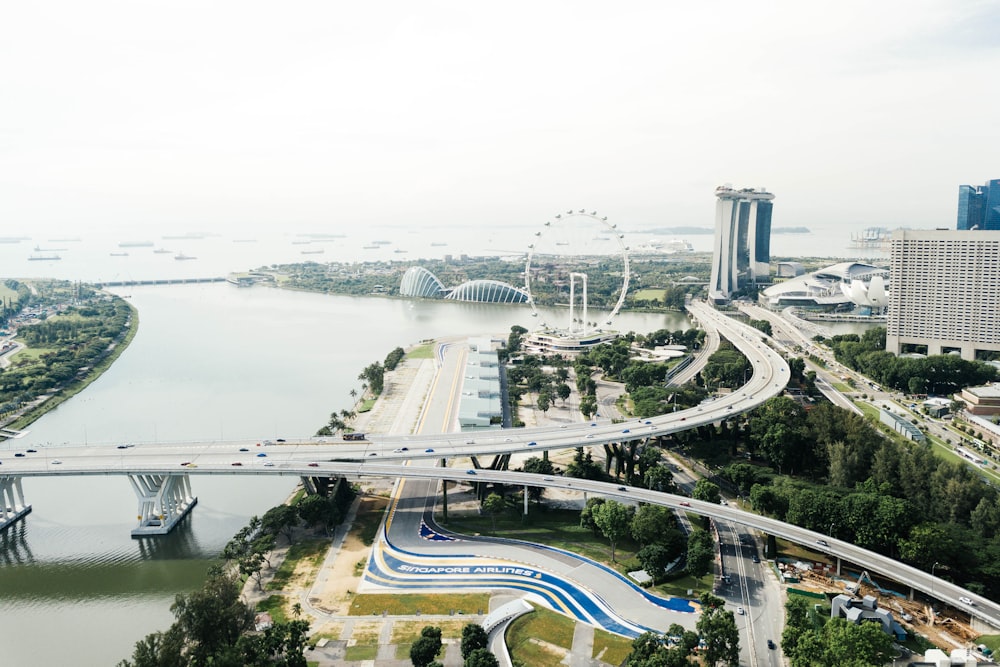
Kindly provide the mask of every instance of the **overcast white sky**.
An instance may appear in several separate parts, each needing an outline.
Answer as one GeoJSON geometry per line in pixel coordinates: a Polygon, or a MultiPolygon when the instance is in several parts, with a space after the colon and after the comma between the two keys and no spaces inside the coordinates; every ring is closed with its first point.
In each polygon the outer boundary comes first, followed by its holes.
{"type": "Polygon", "coordinates": [[[297,229],[343,231],[362,225],[535,223],[569,207],[595,209],[629,227],[713,224],[715,185],[766,186],[775,194],[775,225],[850,228],[871,225],[954,226],[958,185],[1000,177],[1000,3],[957,0],[849,0],[837,3],[716,1],[415,2],[54,0],[4,3],[0,11],[0,235],[55,229],[139,226],[222,230],[288,223],[297,229]]]}

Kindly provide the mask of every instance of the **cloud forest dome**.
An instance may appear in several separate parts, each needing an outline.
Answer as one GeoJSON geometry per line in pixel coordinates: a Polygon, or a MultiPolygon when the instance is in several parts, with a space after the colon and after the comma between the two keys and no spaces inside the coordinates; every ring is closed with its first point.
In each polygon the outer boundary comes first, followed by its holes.
{"type": "Polygon", "coordinates": [[[446,288],[437,277],[425,268],[419,266],[409,267],[402,277],[400,285],[400,296],[423,298],[440,298],[446,292],[446,288]]]}
{"type": "Polygon", "coordinates": [[[444,299],[467,302],[490,303],[527,303],[528,295],[525,290],[497,280],[485,279],[469,280],[449,290],[436,276],[424,267],[416,266],[408,269],[402,277],[399,290],[402,297],[444,299]]]}

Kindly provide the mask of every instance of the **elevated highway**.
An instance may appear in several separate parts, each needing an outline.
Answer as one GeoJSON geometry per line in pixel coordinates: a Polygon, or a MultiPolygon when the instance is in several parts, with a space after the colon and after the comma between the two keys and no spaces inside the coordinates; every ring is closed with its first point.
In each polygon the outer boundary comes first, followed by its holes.
{"type": "Polygon", "coordinates": [[[410,459],[444,459],[597,445],[665,435],[717,421],[751,410],[784,390],[790,372],[782,356],[765,343],[760,332],[733,320],[698,302],[688,308],[704,323],[709,323],[743,352],[753,366],[753,377],[737,391],[695,408],[646,419],[622,423],[594,422],[551,428],[517,429],[485,433],[406,436],[370,436],[364,442],[341,442],[330,439],[307,439],[264,445],[264,441],[183,443],[137,446],[120,449],[116,445],[47,447],[23,457],[12,457],[9,451],[0,456],[0,501],[6,494],[8,508],[21,502],[20,485],[23,477],[85,475],[124,475],[151,483],[146,497],[158,494],[155,484],[202,474],[283,475],[306,477],[379,477],[502,483],[517,486],[559,488],[657,504],[739,524],[806,545],[891,578],[969,612],[974,617],[1000,629],[1000,605],[946,581],[883,556],[821,534],[727,506],[714,505],[674,495],[605,483],[504,471],[446,468],[403,465],[410,459]],[[974,604],[964,604],[962,598],[970,599],[974,604]]]}

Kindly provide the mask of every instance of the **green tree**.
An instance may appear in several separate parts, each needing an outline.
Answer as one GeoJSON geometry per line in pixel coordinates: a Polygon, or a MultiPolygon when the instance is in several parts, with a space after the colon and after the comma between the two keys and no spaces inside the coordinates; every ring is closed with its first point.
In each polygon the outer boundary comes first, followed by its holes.
{"type": "Polygon", "coordinates": [[[596,507],[593,512],[593,519],[595,524],[604,536],[610,541],[612,552],[612,561],[616,563],[616,547],[619,541],[628,536],[631,524],[632,515],[629,507],[616,501],[608,500],[606,502],[596,507]]]}
{"type": "Polygon", "coordinates": [[[739,635],[733,613],[725,609],[722,600],[706,593],[701,597],[702,613],[697,623],[696,628],[705,646],[703,657],[706,665],[716,665],[721,662],[728,667],[739,667],[739,635]]]}
{"type": "Polygon", "coordinates": [[[667,493],[673,492],[676,488],[672,472],[667,466],[661,465],[654,465],[647,469],[643,477],[643,484],[649,489],[667,493]]]}
{"type": "Polygon", "coordinates": [[[697,578],[710,572],[714,557],[713,544],[711,534],[704,530],[695,530],[688,536],[687,563],[687,570],[690,575],[697,578]]]}
{"type": "Polygon", "coordinates": [[[636,542],[643,546],[661,542],[667,531],[675,529],[676,525],[675,517],[672,511],[666,507],[655,505],[643,505],[635,512],[631,525],[631,535],[636,542]]]}
{"type": "Polygon", "coordinates": [[[488,647],[488,638],[487,634],[482,626],[476,623],[469,623],[463,627],[461,641],[461,652],[463,659],[467,659],[472,652],[478,649],[484,649],[488,647]]]}
{"type": "Polygon", "coordinates": [[[650,544],[640,549],[636,556],[646,573],[653,579],[654,583],[665,575],[668,567],[675,558],[675,557],[668,548],[659,544],[650,544]]]}
{"type": "Polygon", "coordinates": [[[599,534],[599,529],[594,518],[595,513],[598,507],[606,502],[606,499],[599,497],[589,497],[586,502],[584,507],[581,511],[580,518],[580,526],[584,528],[590,529],[595,536],[599,534]]]}
{"type": "Polygon", "coordinates": [[[551,396],[547,392],[543,392],[538,395],[536,403],[536,408],[545,413],[551,408],[551,396]]]}
{"type": "Polygon", "coordinates": [[[282,504],[269,509],[261,518],[261,527],[262,531],[275,536],[279,534],[285,535],[287,541],[290,543],[292,538],[292,533],[299,523],[301,518],[297,509],[290,505],[282,504]]]}
{"type": "Polygon", "coordinates": [[[773,397],[756,410],[750,421],[751,440],[758,451],[762,452],[779,471],[791,473],[802,470],[815,459],[813,443],[808,436],[804,409],[799,404],[787,397],[773,397]]]}
{"type": "Polygon", "coordinates": [[[486,647],[473,650],[464,660],[464,667],[499,667],[499,661],[486,647]]]}
{"type": "Polygon", "coordinates": [[[431,626],[425,626],[421,631],[421,636],[411,645],[410,654],[411,663],[415,667],[429,667],[440,652],[442,647],[441,630],[439,627],[431,626]]]}
{"type": "Polygon", "coordinates": [[[714,504],[720,504],[721,498],[721,492],[719,486],[706,479],[698,479],[692,492],[692,498],[714,504]]]}
{"type": "Polygon", "coordinates": [[[506,508],[506,504],[502,496],[495,493],[491,493],[482,501],[481,505],[482,511],[491,517],[494,534],[496,531],[496,516],[504,512],[506,508]]]}

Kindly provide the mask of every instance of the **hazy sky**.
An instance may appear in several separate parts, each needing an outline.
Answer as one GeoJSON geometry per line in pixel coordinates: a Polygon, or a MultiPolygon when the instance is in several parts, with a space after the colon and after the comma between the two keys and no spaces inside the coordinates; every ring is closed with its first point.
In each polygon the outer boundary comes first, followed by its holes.
{"type": "Polygon", "coordinates": [[[359,226],[438,224],[494,225],[535,223],[569,207],[595,209],[627,227],[713,224],[715,185],[765,186],[775,193],[774,225],[855,228],[867,225],[954,226],[958,185],[1000,178],[1000,3],[952,0],[809,2],[614,2],[312,2],[55,0],[4,3],[0,11],[0,235],[53,229],[139,226],[222,230],[288,223],[297,229],[341,231],[359,226]]]}

